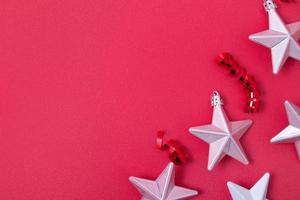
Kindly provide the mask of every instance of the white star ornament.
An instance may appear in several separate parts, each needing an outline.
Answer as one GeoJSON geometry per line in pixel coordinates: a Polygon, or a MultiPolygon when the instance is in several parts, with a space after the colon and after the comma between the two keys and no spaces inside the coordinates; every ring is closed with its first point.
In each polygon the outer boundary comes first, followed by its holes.
{"type": "Polygon", "coordinates": [[[243,187],[232,182],[227,182],[227,185],[230,192],[231,196],[233,200],[266,200],[266,198],[268,187],[270,175],[269,173],[265,173],[265,175],[249,190],[243,187]]]}
{"type": "Polygon", "coordinates": [[[177,200],[184,199],[197,195],[198,193],[197,191],[182,187],[176,186],[174,182],[175,176],[174,165],[173,163],[169,163],[162,173],[160,175],[155,181],[145,179],[134,177],[129,177],[129,180],[136,188],[142,195],[142,196],[141,200],[177,200]]]}
{"type": "Polygon", "coordinates": [[[271,49],[272,63],[273,69],[273,73],[276,74],[278,73],[289,56],[290,57],[300,61],[300,47],[298,41],[300,37],[300,21],[286,25],[278,14],[276,10],[276,4],[271,0],[264,0],[264,7],[268,14],[269,18],[269,29],[249,36],[250,40],[271,49]]]}
{"type": "Polygon", "coordinates": [[[288,101],[285,101],[285,106],[286,112],[288,117],[289,125],[284,129],[277,135],[271,139],[271,143],[294,143],[298,154],[298,158],[300,159],[300,108],[288,101]]]}
{"type": "Polygon", "coordinates": [[[239,141],[239,140],[247,130],[251,126],[252,122],[251,120],[233,121],[229,121],[223,109],[222,105],[222,101],[220,96],[218,92],[214,91],[212,97],[213,115],[211,124],[194,127],[189,129],[190,133],[209,144],[208,170],[212,170],[219,162],[225,155],[227,155],[241,162],[245,165],[249,163],[246,155],[239,141]]]}

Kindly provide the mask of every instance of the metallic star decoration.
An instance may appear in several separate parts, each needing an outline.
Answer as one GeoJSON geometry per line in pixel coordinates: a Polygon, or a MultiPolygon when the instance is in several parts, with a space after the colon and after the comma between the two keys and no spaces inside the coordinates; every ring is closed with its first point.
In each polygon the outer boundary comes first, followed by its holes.
{"type": "Polygon", "coordinates": [[[284,129],[277,135],[271,139],[271,143],[294,143],[298,154],[298,158],[300,159],[300,108],[288,101],[285,102],[285,106],[286,112],[288,117],[289,125],[284,129]]]}
{"type": "Polygon", "coordinates": [[[130,177],[129,179],[132,184],[137,188],[143,196],[142,196],[141,200],[175,200],[184,199],[197,195],[198,193],[197,191],[181,187],[175,185],[174,181],[175,175],[174,169],[174,165],[173,163],[169,163],[162,173],[160,175],[155,181],[145,179],[134,177],[130,177]]]}
{"type": "Polygon", "coordinates": [[[289,57],[300,60],[300,47],[298,43],[300,36],[300,21],[286,25],[284,23],[281,18],[278,14],[276,10],[276,4],[271,0],[264,0],[264,5],[269,17],[269,30],[254,34],[249,36],[249,39],[253,41],[266,47],[271,49],[272,61],[273,69],[273,73],[277,74],[287,59],[289,57]]]}
{"type": "Polygon", "coordinates": [[[270,175],[269,173],[265,173],[265,175],[249,190],[232,182],[228,182],[227,185],[230,192],[233,200],[266,200],[267,191],[269,182],[270,175]]]}
{"type": "Polygon", "coordinates": [[[214,91],[212,97],[213,115],[211,124],[194,127],[189,129],[190,133],[201,139],[209,144],[209,149],[208,170],[212,170],[222,158],[226,155],[228,155],[244,164],[248,164],[249,162],[244,152],[239,140],[247,130],[251,126],[252,122],[251,120],[233,121],[229,121],[222,107],[222,101],[220,96],[218,92],[214,91]]]}

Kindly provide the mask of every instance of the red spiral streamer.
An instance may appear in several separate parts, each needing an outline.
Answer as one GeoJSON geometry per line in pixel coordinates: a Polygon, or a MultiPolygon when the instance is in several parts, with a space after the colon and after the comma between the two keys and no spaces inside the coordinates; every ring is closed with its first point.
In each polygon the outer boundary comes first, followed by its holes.
{"type": "Polygon", "coordinates": [[[164,151],[164,150],[168,150],[169,154],[169,158],[173,163],[177,165],[181,165],[187,162],[188,158],[187,160],[188,157],[182,146],[175,140],[172,139],[170,140],[166,143],[164,143],[164,140],[163,140],[165,132],[161,131],[158,131],[156,140],[156,144],[157,148],[164,151]]]}
{"type": "Polygon", "coordinates": [[[254,77],[249,74],[246,69],[239,65],[238,63],[233,57],[230,53],[221,53],[217,58],[217,63],[222,66],[226,68],[232,76],[237,77],[242,85],[244,87],[247,94],[247,104],[245,110],[245,112],[252,113],[257,112],[259,109],[259,105],[260,103],[259,98],[259,94],[260,94],[256,83],[254,77]]]}

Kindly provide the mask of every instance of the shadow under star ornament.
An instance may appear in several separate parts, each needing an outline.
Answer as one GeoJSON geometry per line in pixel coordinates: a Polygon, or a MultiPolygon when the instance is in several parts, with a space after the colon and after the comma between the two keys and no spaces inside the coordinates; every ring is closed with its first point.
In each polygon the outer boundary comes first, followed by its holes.
{"type": "Polygon", "coordinates": [[[285,102],[285,106],[286,112],[288,117],[289,125],[284,129],[277,135],[271,139],[271,143],[294,143],[298,154],[298,158],[300,159],[300,108],[288,101],[285,102]]]}
{"type": "Polygon", "coordinates": [[[239,140],[252,124],[252,120],[233,121],[229,121],[222,107],[222,101],[220,96],[218,92],[214,91],[212,97],[213,115],[211,124],[194,127],[189,129],[190,133],[204,141],[209,144],[208,170],[212,170],[225,155],[228,155],[232,157],[246,165],[249,162],[245,153],[244,152],[239,140]]]}
{"type": "Polygon", "coordinates": [[[273,69],[273,73],[277,74],[287,59],[289,57],[300,60],[300,47],[298,43],[300,36],[300,21],[293,23],[285,25],[281,18],[278,14],[276,10],[276,4],[271,0],[264,0],[264,7],[268,14],[269,18],[269,29],[265,31],[248,36],[250,40],[271,49],[272,61],[273,69]]]}
{"type": "Polygon", "coordinates": [[[249,190],[232,182],[227,182],[227,185],[230,192],[231,196],[233,200],[266,200],[266,198],[268,187],[270,175],[269,173],[265,173],[265,175],[249,190]]]}
{"type": "Polygon", "coordinates": [[[184,199],[197,195],[198,193],[197,191],[189,189],[182,187],[176,186],[174,182],[175,176],[174,165],[171,161],[160,175],[155,181],[145,179],[134,177],[129,177],[130,182],[137,188],[143,196],[142,196],[141,200],[177,200],[184,199]]]}

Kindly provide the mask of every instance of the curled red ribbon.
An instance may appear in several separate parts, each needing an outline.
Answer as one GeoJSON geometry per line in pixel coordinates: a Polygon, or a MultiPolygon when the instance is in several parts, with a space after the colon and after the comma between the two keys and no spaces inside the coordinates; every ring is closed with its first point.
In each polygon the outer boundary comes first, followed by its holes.
{"type": "Polygon", "coordinates": [[[173,163],[177,165],[181,165],[187,162],[187,155],[183,148],[177,141],[172,139],[166,143],[165,144],[163,139],[165,133],[162,131],[158,131],[156,140],[156,144],[157,148],[164,151],[164,150],[168,150],[169,152],[169,158],[173,163]]]}
{"type": "Polygon", "coordinates": [[[222,66],[229,70],[230,74],[237,77],[242,85],[245,89],[246,90],[248,99],[247,100],[247,105],[245,111],[249,113],[253,113],[258,111],[259,109],[259,102],[260,104],[259,97],[258,99],[259,95],[260,94],[253,76],[249,75],[247,71],[247,70],[238,64],[230,53],[221,53],[217,58],[217,63],[222,66]]]}

